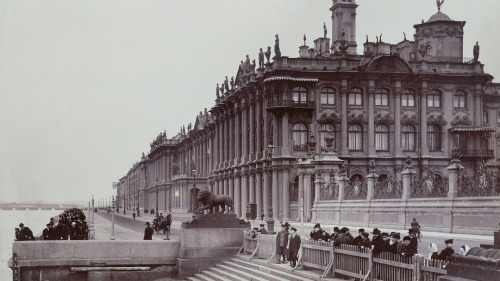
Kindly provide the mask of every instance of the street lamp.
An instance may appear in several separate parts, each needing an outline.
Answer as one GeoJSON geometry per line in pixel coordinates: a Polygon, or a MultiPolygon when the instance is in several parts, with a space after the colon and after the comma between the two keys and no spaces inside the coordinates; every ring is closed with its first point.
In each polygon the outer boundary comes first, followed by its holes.
{"type": "MultiPolygon", "coordinates": [[[[193,176],[193,194],[195,194],[196,182],[196,176],[197,170],[195,169],[192,170],[193,176]]],[[[196,206],[196,202],[197,201],[193,202],[191,208],[194,209],[195,204],[196,206]]],[[[197,198],[193,199],[196,200],[196,199],[197,198]]]]}
{"type": "Polygon", "coordinates": [[[158,217],[158,178],[156,178],[156,214],[158,217]]]}
{"type": "Polygon", "coordinates": [[[112,218],[111,235],[110,240],[115,240],[114,233],[114,221],[115,205],[115,199],[113,195],[112,202],[112,218]]]}

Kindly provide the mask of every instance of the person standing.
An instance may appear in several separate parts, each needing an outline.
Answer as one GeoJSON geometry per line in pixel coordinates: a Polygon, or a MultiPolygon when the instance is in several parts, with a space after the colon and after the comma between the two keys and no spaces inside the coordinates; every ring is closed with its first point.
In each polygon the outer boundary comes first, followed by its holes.
{"type": "Polygon", "coordinates": [[[51,225],[49,222],[47,225],[46,223],[46,228],[43,230],[42,235],[42,240],[52,240],[51,237],[51,233],[49,232],[51,232],[50,228],[51,230],[51,225]]]}
{"type": "Polygon", "coordinates": [[[438,258],[440,260],[448,260],[455,252],[453,248],[453,239],[448,239],[444,241],[446,245],[446,248],[441,251],[438,258]]]}
{"type": "Polygon", "coordinates": [[[17,239],[20,241],[36,240],[35,239],[33,235],[33,232],[28,228],[30,227],[25,227],[23,223],[20,223],[19,225],[20,229],[19,233],[20,235],[18,236],[22,239],[21,240],[17,239]]]}
{"type": "Polygon", "coordinates": [[[439,256],[438,249],[437,245],[434,243],[430,243],[428,247],[429,252],[428,259],[431,260],[438,259],[439,256]]]}
{"type": "Polygon", "coordinates": [[[153,237],[154,232],[153,228],[150,227],[150,223],[148,222],[145,223],[146,226],[144,234],[144,236],[143,240],[152,240],[152,235],[153,237]]]}
{"type": "Polygon", "coordinates": [[[418,238],[416,237],[416,233],[412,230],[414,229],[409,229],[409,237],[411,238],[410,243],[410,245],[412,249],[413,254],[417,254],[418,252],[418,238]]]}
{"type": "Polygon", "coordinates": [[[337,239],[335,239],[334,243],[334,247],[338,247],[343,244],[351,245],[352,244],[352,240],[350,238],[347,234],[347,229],[348,228],[344,227],[340,230],[340,234],[337,239]]]}
{"type": "Polygon", "coordinates": [[[405,258],[414,256],[413,255],[413,250],[410,244],[411,243],[411,239],[409,236],[405,236],[403,239],[403,240],[398,246],[398,254],[405,258]]]}
{"type": "Polygon", "coordinates": [[[292,268],[295,267],[298,259],[297,255],[300,248],[301,242],[300,236],[296,234],[297,230],[296,228],[292,227],[291,226],[290,233],[290,237],[288,249],[288,258],[290,262],[290,265],[292,268]]]}
{"type": "Polygon", "coordinates": [[[421,227],[418,222],[417,222],[415,218],[413,218],[413,221],[411,223],[411,228],[420,242],[421,242],[420,239],[420,233],[421,227]]]}
{"type": "Polygon", "coordinates": [[[136,216],[135,210],[132,215],[134,220],[135,220],[136,216]]]}
{"type": "Polygon", "coordinates": [[[321,229],[321,227],[319,223],[318,223],[314,226],[314,230],[310,232],[310,236],[312,240],[317,241],[323,240],[323,241],[327,242],[330,237],[329,236],[325,231],[321,229]]]}
{"type": "Polygon", "coordinates": [[[357,246],[361,248],[362,249],[367,248],[371,248],[371,242],[369,238],[369,233],[365,232],[362,232],[360,235],[360,236],[362,240],[357,243],[359,244],[354,244],[357,246]]]}
{"type": "Polygon", "coordinates": [[[364,234],[362,233],[366,231],[362,228],[361,227],[358,231],[358,236],[355,237],[353,241],[353,245],[360,246],[360,245],[363,240],[364,239],[362,234],[364,234]]]}
{"type": "Polygon", "coordinates": [[[389,244],[386,249],[386,251],[391,253],[395,255],[397,254],[400,235],[399,233],[393,233],[390,235],[390,239],[389,244]]]}
{"type": "Polygon", "coordinates": [[[288,242],[288,237],[289,233],[288,232],[286,224],[282,224],[281,227],[281,231],[277,234],[276,241],[276,255],[278,258],[277,264],[281,263],[281,258],[283,258],[283,263],[287,262],[286,261],[286,253],[288,242]]]}
{"type": "Polygon", "coordinates": [[[384,251],[384,241],[381,235],[380,236],[381,232],[378,228],[375,228],[372,233],[373,234],[372,243],[372,249],[373,255],[377,255],[381,252],[384,251]]]}
{"type": "Polygon", "coordinates": [[[258,232],[260,232],[260,234],[268,234],[267,229],[266,231],[265,226],[264,224],[260,224],[260,228],[259,228],[258,232]]]}

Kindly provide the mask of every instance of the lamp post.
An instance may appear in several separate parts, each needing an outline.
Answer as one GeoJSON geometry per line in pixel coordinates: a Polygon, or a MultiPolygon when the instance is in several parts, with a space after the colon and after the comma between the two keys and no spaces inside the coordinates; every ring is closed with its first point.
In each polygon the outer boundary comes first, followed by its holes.
{"type": "MultiPolygon", "coordinates": [[[[195,169],[192,170],[193,176],[193,192],[192,190],[193,194],[194,194],[196,186],[196,176],[197,170],[195,169]]],[[[196,203],[197,202],[192,202],[192,205],[191,207],[194,211],[194,206],[196,203]]],[[[196,198],[193,199],[196,200],[196,198]]]]}
{"type": "Polygon", "coordinates": [[[158,178],[156,178],[156,210],[155,210],[157,217],[158,215],[158,178]]]}
{"type": "Polygon", "coordinates": [[[137,193],[137,217],[140,217],[140,190],[138,190],[137,193]]]}
{"type": "Polygon", "coordinates": [[[114,207],[115,203],[114,197],[113,195],[112,202],[112,218],[111,235],[110,240],[115,240],[114,233],[114,221],[115,205],[114,207]]]}
{"type": "MultiPolygon", "coordinates": [[[[267,228],[270,233],[274,232],[274,227],[273,212],[272,207],[269,207],[269,210],[264,210],[269,212],[268,213],[268,214],[266,222],[267,224],[267,228]]],[[[268,166],[271,167],[273,154],[275,147],[273,144],[269,144],[266,148],[268,166]]],[[[264,200],[267,200],[268,194],[264,194],[263,197],[264,200]]],[[[268,186],[263,190],[269,190],[268,186]]]]}
{"type": "Polygon", "coordinates": [[[92,205],[91,220],[93,226],[94,223],[94,195],[92,195],[92,205]]]}

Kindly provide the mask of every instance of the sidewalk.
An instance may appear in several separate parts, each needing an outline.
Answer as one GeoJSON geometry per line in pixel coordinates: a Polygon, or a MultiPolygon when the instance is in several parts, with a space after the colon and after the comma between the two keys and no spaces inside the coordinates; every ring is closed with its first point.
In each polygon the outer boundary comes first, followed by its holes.
{"type": "MultiPolygon", "coordinates": [[[[111,223],[110,221],[95,213],[94,218],[95,240],[110,240],[111,234],[111,223]]],[[[115,223],[114,230],[115,240],[143,240],[144,234],[126,228],[119,225],[115,223]]],[[[162,235],[153,235],[153,240],[163,240],[164,236],[162,235]]]]}

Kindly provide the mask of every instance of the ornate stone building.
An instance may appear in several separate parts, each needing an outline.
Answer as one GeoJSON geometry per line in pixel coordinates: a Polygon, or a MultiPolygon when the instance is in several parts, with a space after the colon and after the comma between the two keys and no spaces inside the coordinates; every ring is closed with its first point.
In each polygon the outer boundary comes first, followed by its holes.
{"type": "Polygon", "coordinates": [[[414,215],[429,229],[447,231],[470,232],[493,229],[499,212],[490,209],[499,202],[498,192],[494,190],[494,181],[490,181],[481,203],[473,204],[450,191],[448,185],[450,160],[455,146],[465,169],[498,171],[500,111],[499,85],[492,83],[492,76],[484,72],[483,65],[479,60],[479,47],[474,47],[474,59],[463,58],[464,21],[455,21],[440,11],[424,22],[414,25],[415,33],[413,41],[406,39],[396,44],[385,43],[380,35],[375,42],[365,39],[362,55],[356,53],[356,4],[354,0],[334,0],[332,8],[332,38],[322,37],[314,40],[314,47],[299,46],[299,57],[292,58],[281,54],[277,34],[272,60],[270,49],[259,53],[257,63],[248,57],[240,64],[235,78],[217,85],[215,105],[197,116],[193,126],[182,127],[179,133],[169,140],[163,132],[151,144],[151,151],[120,180],[119,195],[126,208],[157,208],[173,212],[188,212],[198,207],[196,197],[199,189],[208,189],[217,194],[227,194],[234,199],[236,213],[244,217],[246,204],[255,202],[259,215],[262,211],[265,217],[283,220],[298,220],[301,199],[303,199],[304,219],[350,225],[374,225],[381,224],[404,227],[414,215]],[[346,163],[332,170],[318,170],[327,147],[325,139],[332,141],[331,151],[346,163]],[[412,160],[411,189],[405,199],[402,189],[403,170],[408,157],[412,160]],[[340,197],[336,182],[343,176],[347,178],[340,197]],[[482,216],[483,223],[473,223],[475,216],[482,216]],[[374,186],[368,187],[370,178],[374,179],[374,186]],[[458,204],[464,209],[453,209],[458,204]]]}

